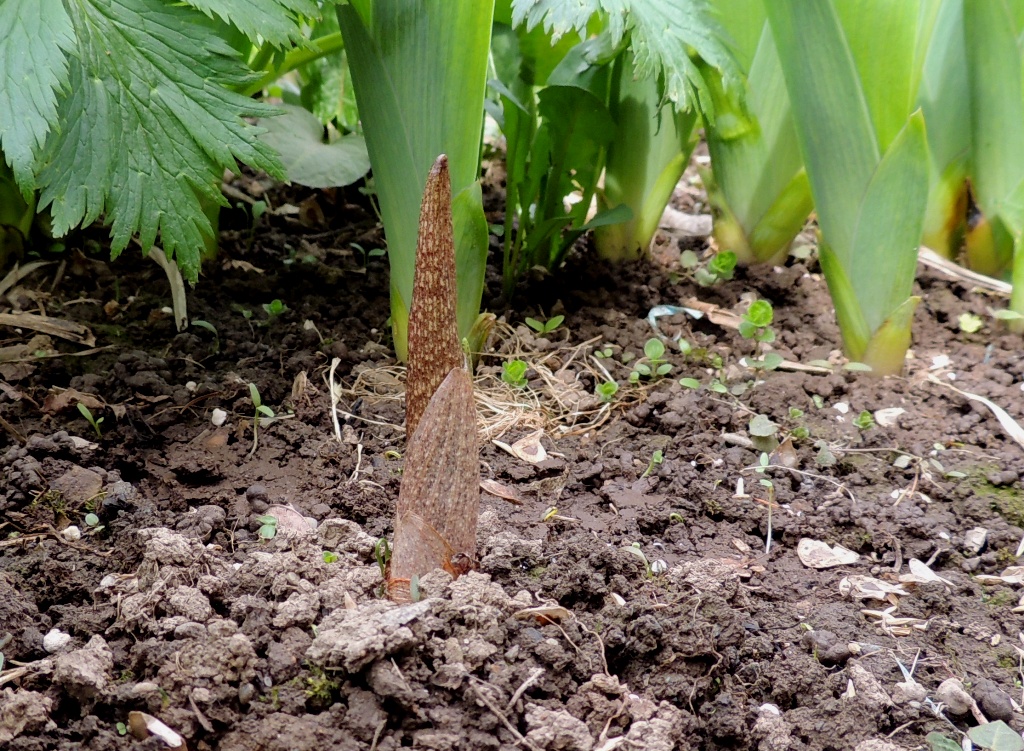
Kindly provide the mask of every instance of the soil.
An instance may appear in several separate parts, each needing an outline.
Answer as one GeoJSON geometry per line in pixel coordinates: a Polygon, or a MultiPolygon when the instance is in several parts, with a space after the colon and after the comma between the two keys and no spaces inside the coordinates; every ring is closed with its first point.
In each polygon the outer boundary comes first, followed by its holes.
{"type": "MultiPolygon", "coordinates": [[[[378,540],[390,536],[403,463],[401,380],[388,341],[388,277],[377,220],[358,191],[305,193],[249,176],[232,183],[238,195],[268,199],[274,208],[251,230],[243,210],[225,211],[220,255],[188,297],[191,316],[209,323],[176,333],[161,269],[132,252],[108,264],[99,228],[70,239],[67,254],[6,292],[5,310],[39,312],[85,327],[77,343],[22,328],[3,328],[0,415],[10,427],[0,434],[0,747],[13,750],[167,748],[166,742],[124,734],[130,711],[147,712],[183,736],[190,750],[391,749],[867,749],[923,748],[929,731],[957,739],[983,715],[1021,729],[1021,578],[1014,570],[1024,530],[1024,452],[987,407],[944,386],[986,397],[1023,420],[1021,339],[998,331],[987,294],[921,269],[913,356],[903,377],[880,379],[854,371],[754,371],[739,365],[754,347],[727,326],[680,313],[657,321],[666,338],[680,333],[693,347],[687,355],[669,345],[669,375],[630,386],[628,358],[642,357],[652,307],[696,299],[742,314],[752,292],[775,305],[775,350],[790,363],[835,359],[839,336],[814,256],[776,268],[740,269],[733,280],[702,289],[679,263],[681,249],[703,250],[703,241],[660,234],[654,262],[613,267],[595,261],[584,246],[557,275],[526,279],[510,303],[492,269],[483,305],[502,318],[479,370],[482,474],[520,502],[483,494],[476,570],[459,578],[424,577],[418,602],[400,607],[383,599],[378,540]],[[822,569],[805,565],[797,551],[802,539],[846,547],[851,562],[822,569]],[[500,448],[540,429],[547,459],[531,464],[500,448]],[[531,365],[526,389],[500,384],[500,361],[514,351],[531,365]],[[592,396],[599,367],[622,385],[607,406],[592,396]],[[788,441],[774,452],[751,419],[767,416],[788,441]],[[522,322],[558,314],[566,321],[550,335],[536,336],[522,322]],[[275,415],[255,435],[251,383],[275,415]],[[340,402],[336,436],[328,380],[335,357],[340,402]],[[987,322],[978,333],[962,333],[957,318],[968,311],[987,322]],[[100,422],[95,431],[76,408],[80,400],[100,422]],[[277,518],[277,535],[264,540],[266,514],[277,518]],[[275,299],[287,308],[274,316],[263,308],[275,299]]],[[[701,196],[684,184],[676,205],[697,213],[701,196]]],[[[500,220],[500,196],[491,193],[491,221],[500,220]]]]}

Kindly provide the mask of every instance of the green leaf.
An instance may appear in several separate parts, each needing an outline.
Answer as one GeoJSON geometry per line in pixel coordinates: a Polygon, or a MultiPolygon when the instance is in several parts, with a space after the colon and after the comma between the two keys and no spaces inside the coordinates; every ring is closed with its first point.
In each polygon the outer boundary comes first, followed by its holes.
{"type": "Polygon", "coordinates": [[[363,137],[355,134],[344,136],[330,144],[323,141],[324,127],[316,116],[303,108],[291,105],[283,105],[284,114],[261,122],[266,131],[259,138],[278,152],[283,163],[288,180],[308,187],[323,188],[349,185],[364,176],[369,171],[370,163],[363,137]]]}
{"type": "Polygon", "coordinates": [[[750,304],[744,318],[756,327],[761,328],[768,326],[773,322],[773,309],[771,303],[762,299],[757,299],[750,304]]]}
{"type": "Polygon", "coordinates": [[[970,728],[966,733],[972,742],[984,748],[993,751],[1024,751],[1024,738],[1001,720],[987,723],[970,728]]]}
{"type": "Polygon", "coordinates": [[[338,6],[337,10],[371,162],[386,235],[391,266],[393,332],[399,357],[405,359],[408,311],[411,299],[421,194],[430,167],[441,153],[448,155],[453,199],[453,225],[457,256],[460,336],[467,336],[478,311],[465,312],[479,304],[487,245],[487,229],[478,187],[469,190],[478,181],[484,95],[494,0],[455,3],[431,0],[411,4],[394,0],[356,0],[338,6]],[[472,259],[476,275],[471,281],[463,270],[466,259],[472,259]]]}
{"type": "Polygon", "coordinates": [[[979,316],[969,313],[963,313],[958,318],[958,326],[960,330],[966,333],[974,333],[980,330],[983,325],[983,321],[979,316]]]}
{"type": "Polygon", "coordinates": [[[271,115],[275,110],[228,90],[252,79],[235,51],[215,35],[198,11],[153,0],[82,0],[68,5],[76,36],[78,53],[70,58],[69,93],[59,104],[58,117],[62,127],[49,133],[40,177],[41,207],[51,206],[54,235],[61,236],[78,224],[88,224],[103,216],[112,223],[111,252],[116,258],[136,232],[147,251],[160,233],[166,254],[175,257],[187,280],[196,281],[205,237],[212,237],[213,229],[203,213],[202,200],[226,204],[218,188],[225,168],[237,168],[236,159],[280,177],[280,165],[272,150],[257,140],[258,130],[242,118],[271,115]]]}
{"type": "Polygon", "coordinates": [[[686,377],[688,378],[681,378],[679,381],[680,385],[695,390],[700,388],[700,383],[697,379],[686,377]]]}
{"type": "Polygon", "coordinates": [[[200,10],[210,17],[216,16],[239,29],[251,41],[257,45],[262,39],[276,47],[301,40],[303,35],[299,24],[302,16],[319,17],[320,9],[316,0],[185,0],[189,5],[200,10]]]}
{"type": "Polygon", "coordinates": [[[924,738],[929,745],[931,751],[963,751],[961,745],[957,742],[938,732],[932,731],[924,738]]]}
{"type": "Polygon", "coordinates": [[[707,85],[688,52],[690,47],[707,62],[721,71],[730,82],[739,82],[738,66],[727,46],[725,35],[704,0],[579,0],[572,2],[561,0],[512,0],[513,26],[525,23],[528,30],[540,24],[555,40],[570,32],[584,33],[592,16],[601,11],[615,47],[628,31],[638,76],[663,79],[665,96],[681,111],[699,101],[701,108],[710,114],[713,110],[707,85]]]}
{"type": "Polygon", "coordinates": [[[649,338],[644,345],[644,352],[646,357],[651,360],[656,361],[662,360],[665,354],[665,348],[664,344],[660,339],[654,338],[649,338]]]}
{"type": "Polygon", "coordinates": [[[775,435],[779,429],[779,425],[770,420],[766,415],[758,414],[749,421],[748,430],[751,435],[757,437],[770,437],[775,435]]]}
{"type": "Polygon", "coordinates": [[[36,186],[34,175],[37,157],[44,145],[47,134],[56,121],[58,92],[66,90],[69,82],[68,54],[75,48],[72,23],[61,0],[7,0],[0,4],[0,66],[0,147],[26,200],[36,186]]]}

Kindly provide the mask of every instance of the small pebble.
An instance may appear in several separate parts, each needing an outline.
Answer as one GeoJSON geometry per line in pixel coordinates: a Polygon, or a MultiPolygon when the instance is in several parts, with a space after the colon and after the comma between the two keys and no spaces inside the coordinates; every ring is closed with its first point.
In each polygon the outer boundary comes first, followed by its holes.
{"type": "Polygon", "coordinates": [[[211,423],[216,427],[220,427],[225,424],[227,417],[227,413],[224,409],[216,408],[212,410],[211,417],[211,423]]]}
{"type": "Polygon", "coordinates": [[[1013,721],[1014,714],[1012,701],[1010,696],[991,680],[982,678],[973,686],[973,695],[984,715],[990,720],[1001,720],[1009,724],[1013,721]]]}
{"type": "Polygon", "coordinates": [[[62,536],[69,541],[77,541],[81,539],[81,530],[76,525],[70,525],[62,531],[62,536]]]}
{"type": "Polygon", "coordinates": [[[52,654],[58,652],[70,643],[72,637],[68,634],[56,628],[52,628],[43,638],[43,647],[46,652],[52,654]]]}

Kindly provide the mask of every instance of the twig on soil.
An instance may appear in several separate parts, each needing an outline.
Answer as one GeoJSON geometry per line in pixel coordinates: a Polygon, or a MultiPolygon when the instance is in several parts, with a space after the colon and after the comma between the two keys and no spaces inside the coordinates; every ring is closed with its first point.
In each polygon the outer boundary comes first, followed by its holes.
{"type": "Polygon", "coordinates": [[[473,689],[476,699],[494,714],[495,716],[513,736],[516,740],[517,745],[524,745],[533,751],[541,751],[541,749],[531,742],[516,729],[502,712],[498,706],[493,703],[479,687],[477,684],[488,685],[474,676],[470,675],[471,685],[473,689]]]}
{"type": "Polygon", "coordinates": [[[581,621],[577,620],[577,622],[585,633],[594,636],[598,643],[599,647],[599,655],[601,659],[603,671],[605,675],[610,675],[605,652],[605,646],[603,640],[598,632],[589,628],[581,621]]]}
{"type": "Polygon", "coordinates": [[[375,731],[371,744],[370,751],[376,751],[378,740],[379,742],[380,735],[386,727],[387,721],[386,719],[383,719],[378,725],[375,731]]]}
{"type": "Polygon", "coordinates": [[[506,713],[512,710],[518,700],[533,683],[545,673],[544,668],[536,668],[516,690],[507,704],[505,711],[506,713]]]}
{"type": "Polygon", "coordinates": [[[10,423],[1,416],[0,417],[0,426],[20,444],[25,444],[27,439],[10,423]]]}
{"type": "Polygon", "coordinates": [[[329,371],[328,383],[331,405],[331,416],[336,438],[339,443],[343,443],[342,434],[338,417],[338,388],[335,384],[335,375],[337,367],[340,363],[340,359],[336,357],[332,359],[329,371]]]}

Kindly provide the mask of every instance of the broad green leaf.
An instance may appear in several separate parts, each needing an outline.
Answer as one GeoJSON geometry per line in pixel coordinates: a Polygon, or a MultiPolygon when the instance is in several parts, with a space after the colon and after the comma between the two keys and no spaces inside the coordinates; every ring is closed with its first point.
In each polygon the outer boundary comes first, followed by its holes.
{"type": "Polygon", "coordinates": [[[692,135],[698,117],[695,109],[681,113],[663,106],[656,79],[636,75],[632,56],[627,50],[615,64],[616,94],[610,107],[616,125],[615,134],[608,149],[604,190],[598,192],[598,206],[602,209],[619,205],[628,206],[632,217],[626,222],[610,225],[595,233],[595,244],[600,257],[612,259],[637,258],[647,253],[665,207],[688,162],[694,143],[692,135]]]}
{"type": "Polygon", "coordinates": [[[456,284],[458,292],[457,313],[460,336],[468,335],[479,315],[486,270],[488,239],[488,225],[483,209],[481,184],[477,181],[470,184],[454,197],[452,204],[454,237],[456,249],[456,284]]]}
{"type": "Polygon", "coordinates": [[[962,0],[944,0],[939,5],[938,15],[925,61],[918,101],[924,114],[929,145],[930,165],[929,179],[930,187],[929,199],[924,222],[922,243],[943,255],[952,258],[959,252],[963,239],[967,209],[967,165],[971,143],[970,91],[968,83],[962,0]]]}
{"type": "Polygon", "coordinates": [[[859,80],[856,66],[833,3],[803,0],[772,0],[766,7],[790,98],[795,123],[823,235],[843,266],[850,264],[855,223],[860,210],[860,201],[880,159],[880,155],[870,114],[859,80]]]}
{"type": "Polygon", "coordinates": [[[732,249],[746,262],[761,262],[779,259],[802,227],[812,208],[810,189],[805,173],[782,71],[762,2],[751,0],[713,0],[726,31],[737,41],[737,56],[747,63],[749,90],[745,107],[709,74],[711,90],[715,99],[716,127],[706,129],[712,171],[704,175],[711,203],[715,211],[715,234],[719,247],[732,249]],[[720,126],[724,123],[736,123],[727,133],[720,126]]]}
{"type": "Polygon", "coordinates": [[[347,185],[361,178],[369,171],[370,163],[363,137],[358,135],[346,135],[331,143],[325,143],[323,139],[324,127],[316,116],[303,108],[284,104],[284,114],[260,122],[266,130],[259,138],[279,153],[288,181],[315,188],[323,188],[347,185]]]}
{"type": "Polygon", "coordinates": [[[843,0],[833,4],[856,67],[858,76],[872,122],[879,151],[885,152],[904,126],[908,113],[915,109],[926,55],[940,3],[933,0],[843,0]]]}
{"type": "Polygon", "coordinates": [[[1024,29],[1024,18],[1019,17],[1022,3],[1002,0],[995,2],[971,3],[970,13],[963,13],[971,96],[972,154],[971,172],[976,197],[984,214],[991,218],[999,215],[1018,237],[1024,229],[1024,208],[1019,201],[1024,174],[1024,77],[1022,70],[1021,34],[1024,29]]]}
{"type": "MultiPolygon", "coordinates": [[[[373,171],[391,261],[392,319],[398,356],[405,358],[405,321],[411,297],[420,201],[428,170],[440,153],[448,156],[453,196],[457,196],[478,180],[483,104],[494,0],[461,3],[427,0],[410,3],[397,0],[360,1],[338,5],[337,10],[373,171]]],[[[453,216],[457,258],[486,254],[486,228],[481,207],[479,218],[463,210],[453,216]],[[480,243],[469,249],[460,245],[465,242],[480,243]]],[[[460,286],[459,309],[467,308],[478,294],[460,286]]],[[[473,325],[475,310],[472,316],[460,314],[460,327],[473,325]]],[[[466,336],[469,328],[460,328],[460,336],[466,336]]]]}
{"type": "Polygon", "coordinates": [[[57,94],[67,89],[69,78],[67,54],[75,48],[72,23],[61,0],[6,0],[0,3],[0,147],[26,200],[36,187],[35,172],[37,156],[44,146],[47,135],[55,123],[57,114],[57,94]]]}
{"type": "Polygon", "coordinates": [[[317,17],[321,11],[317,0],[184,0],[190,5],[211,17],[216,16],[239,29],[254,44],[264,41],[276,46],[299,41],[303,36],[299,23],[302,16],[317,17]]]}
{"type": "Polygon", "coordinates": [[[1024,738],[1001,720],[998,720],[970,728],[966,733],[972,742],[983,748],[993,751],[1024,751],[1024,738]]]}
{"type": "Polygon", "coordinates": [[[665,97],[680,109],[686,109],[697,102],[712,117],[712,106],[706,83],[687,51],[691,48],[710,65],[720,70],[731,85],[740,79],[735,61],[728,49],[721,28],[710,12],[706,0],[577,0],[573,3],[562,0],[512,0],[513,25],[525,24],[528,30],[540,25],[556,39],[570,32],[584,32],[594,14],[602,13],[614,47],[628,31],[638,75],[663,80],[665,97]]]}
{"type": "Polygon", "coordinates": [[[880,163],[863,197],[858,214],[850,257],[847,265],[855,293],[870,331],[875,332],[895,309],[907,299],[912,288],[917,262],[917,251],[927,197],[927,148],[923,117],[918,111],[896,138],[880,163]]]}
{"type": "Polygon", "coordinates": [[[50,206],[55,236],[104,216],[112,225],[111,250],[115,258],[137,232],[144,250],[154,244],[159,233],[168,257],[174,256],[187,279],[196,281],[204,239],[213,235],[209,221],[203,214],[201,198],[224,203],[218,187],[225,168],[236,168],[236,159],[280,177],[280,165],[272,150],[257,140],[258,130],[242,118],[271,115],[274,110],[229,90],[252,78],[234,50],[213,34],[198,11],[153,0],[80,0],[68,4],[77,42],[77,54],[70,58],[69,93],[61,102],[57,113],[63,129],[49,133],[39,180],[42,207],[50,206]]]}

